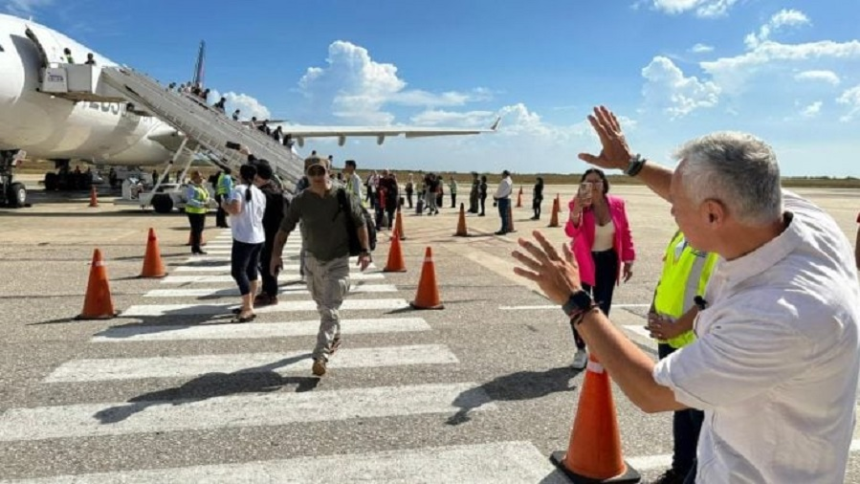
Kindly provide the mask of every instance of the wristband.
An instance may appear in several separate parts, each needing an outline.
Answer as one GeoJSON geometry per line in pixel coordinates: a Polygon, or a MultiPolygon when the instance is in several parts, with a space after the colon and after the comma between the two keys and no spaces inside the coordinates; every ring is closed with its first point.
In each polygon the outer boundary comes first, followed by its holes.
{"type": "Polygon", "coordinates": [[[647,160],[643,159],[640,154],[636,154],[636,155],[632,157],[625,172],[628,176],[635,177],[641,171],[645,164],[647,160]]]}

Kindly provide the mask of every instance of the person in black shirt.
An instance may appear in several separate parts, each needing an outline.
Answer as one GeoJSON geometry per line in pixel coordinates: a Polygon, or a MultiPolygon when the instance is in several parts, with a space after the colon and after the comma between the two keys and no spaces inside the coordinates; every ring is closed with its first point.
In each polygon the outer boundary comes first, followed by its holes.
{"type": "Polygon", "coordinates": [[[260,263],[260,270],[262,281],[262,291],[254,298],[254,307],[258,307],[277,304],[278,300],[278,288],[277,277],[271,273],[269,263],[273,251],[276,235],[285,213],[288,202],[279,186],[273,179],[273,171],[268,161],[264,159],[255,159],[249,155],[249,161],[257,168],[257,172],[254,184],[262,191],[266,198],[266,205],[263,216],[262,222],[265,235],[265,242],[261,252],[260,263]]]}
{"type": "Polygon", "coordinates": [[[486,202],[488,188],[486,175],[481,175],[481,181],[479,186],[480,204],[480,212],[479,216],[485,216],[485,200],[486,202]]]}
{"type": "Polygon", "coordinates": [[[543,194],[544,182],[542,177],[537,177],[537,181],[534,187],[533,194],[533,207],[534,215],[530,220],[539,220],[541,213],[541,205],[543,198],[543,194]]]}

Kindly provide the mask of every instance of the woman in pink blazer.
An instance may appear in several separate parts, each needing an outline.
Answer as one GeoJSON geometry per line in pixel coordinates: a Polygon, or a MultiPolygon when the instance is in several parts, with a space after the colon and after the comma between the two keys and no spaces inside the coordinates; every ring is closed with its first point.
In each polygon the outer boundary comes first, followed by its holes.
{"type": "MultiPolygon", "coordinates": [[[[628,281],[632,275],[632,266],[636,257],[624,202],[621,198],[607,195],[610,187],[603,171],[596,169],[589,169],[583,174],[579,191],[576,197],[569,202],[570,215],[565,227],[565,233],[573,239],[571,244],[580,272],[583,288],[590,293],[605,315],[609,315],[614,289],[623,275],[624,282],[628,281]]],[[[584,343],[574,327],[573,331],[577,349],[573,365],[577,369],[583,369],[587,363],[587,354],[584,343]]]]}

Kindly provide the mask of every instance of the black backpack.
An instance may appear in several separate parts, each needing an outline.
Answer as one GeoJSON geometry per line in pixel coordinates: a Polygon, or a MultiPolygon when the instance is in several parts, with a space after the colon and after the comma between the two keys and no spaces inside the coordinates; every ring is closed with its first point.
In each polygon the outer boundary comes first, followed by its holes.
{"type": "MultiPolygon", "coordinates": [[[[339,204],[339,211],[345,212],[346,226],[349,238],[349,252],[351,256],[359,255],[361,251],[361,244],[359,240],[356,227],[351,215],[351,209],[348,197],[349,196],[344,188],[337,189],[337,196],[339,204]]],[[[368,234],[369,249],[371,252],[375,250],[377,243],[377,232],[375,224],[371,216],[366,207],[359,202],[359,206],[364,216],[365,222],[368,234]]]]}

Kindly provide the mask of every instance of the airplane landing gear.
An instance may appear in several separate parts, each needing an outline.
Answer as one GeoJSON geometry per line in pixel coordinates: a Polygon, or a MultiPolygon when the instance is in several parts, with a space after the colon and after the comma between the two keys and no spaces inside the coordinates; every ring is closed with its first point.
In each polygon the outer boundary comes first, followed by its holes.
{"type": "Polygon", "coordinates": [[[0,151],[0,205],[16,208],[26,206],[27,202],[27,195],[25,186],[19,182],[15,182],[12,172],[16,159],[17,150],[12,151],[0,151]]]}

